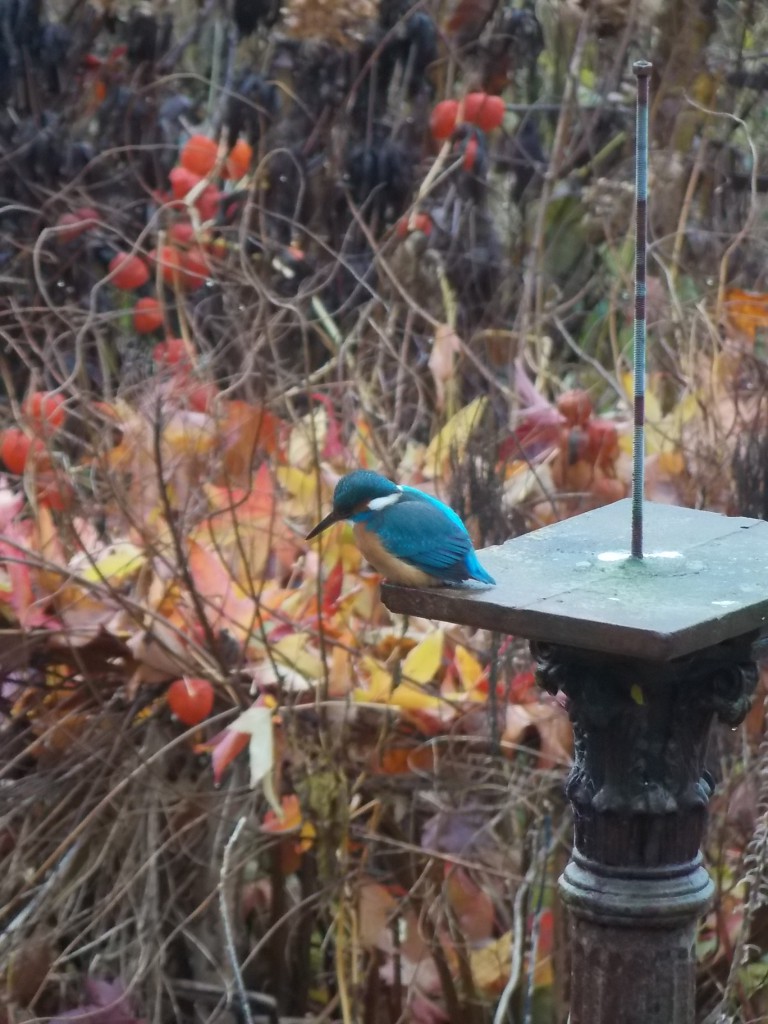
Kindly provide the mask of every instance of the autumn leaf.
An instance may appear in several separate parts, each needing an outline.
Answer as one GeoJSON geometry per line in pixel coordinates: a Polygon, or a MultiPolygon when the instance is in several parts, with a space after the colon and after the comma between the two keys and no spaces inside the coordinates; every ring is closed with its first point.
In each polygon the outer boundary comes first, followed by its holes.
{"type": "Polygon", "coordinates": [[[274,700],[269,697],[260,697],[254,705],[242,713],[228,728],[217,735],[210,743],[201,745],[197,750],[211,752],[212,767],[215,782],[219,784],[226,769],[242,751],[248,748],[249,756],[250,782],[252,789],[260,786],[268,802],[278,815],[282,814],[281,806],[274,791],[274,770],[275,766],[274,745],[274,700]]]}
{"type": "Polygon", "coordinates": [[[488,398],[480,396],[456,413],[433,438],[423,456],[423,471],[426,477],[431,478],[443,475],[452,457],[462,460],[470,439],[482,421],[488,406],[488,398]]]}
{"type": "Polygon", "coordinates": [[[325,677],[324,665],[318,651],[314,648],[310,635],[304,632],[292,632],[271,645],[272,652],[277,661],[287,666],[306,680],[308,684],[315,685],[325,677]]]}
{"type": "Polygon", "coordinates": [[[316,515],[318,504],[318,480],[316,471],[301,469],[293,465],[278,467],[277,472],[278,481],[290,497],[290,501],[286,503],[285,510],[286,514],[302,517],[312,518],[316,515]]]}
{"type": "Polygon", "coordinates": [[[230,727],[233,732],[244,734],[249,737],[248,745],[251,789],[260,785],[270,805],[279,811],[280,805],[274,792],[272,774],[274,766],[273,719],[273,711],[271,707],[254,705],[241,714],[230,727]]]}
{"type": "MultiPolygon", "coordinates": [[[[207,486],[205,492],[212,512],[191,535],[204,547],[213,548],[224,561],[233,579],[245,592],[264,576],[268,560],[273,549],[286,542],[287,531],[282,518],[276,515],[276,500],[272,476],[266,465],[262,465],[255,475],[251,489],[207,486]]],[[[296,547],[291,544],[291,558],[296,547]]]]}
{"type": "Polygon", "coordinates": [[[309,471],[317,465],[325,444],[329,428],[328,411],[324,405],[317,405],[312,411],[300,419],[292,428],[288,442],[287,465],[292,468],[309,471]]]}
{"type": "Polygon", "coordinates": [[[207,618],[213,627],[218,629],[225,628],[239,641],[247,643],[259,618],[258,605],[236,582],[218,555],[192,540],[189,544],[188,557],[189,571],[199,596],[203,599],[207,618]]]}
{"type": "Polygon", "coordinates": [[[555,702],[548,702],[521,704],[509,704],[506,709],[505,728],[502,738],[504,742],[516,746],[529,746],[537,752],[537,767],[542,770],[549,770],[562,767],[570,763],[573,746],[573,739],[571,725],[563,708],[555,702]]]}
{"type": "Polygon", "coordinates": [[[131,682],[130,691],[135,692],[141,684],[155,684],[166,679],[193,673],[202,668],[193,655],[190,645],[180,622],[172,623],[160,616],[150,620],[150,626],[126,637],[125,643],[139,667],[131,682]]]}
{"type": "Polygon", "coordinates": [[[337,416],[330,397],[314,391],[311,396],[312,400],[320,403],[324,406],[327,416],[326,424],[327,424],[322,453],[322,459],[332,463],[344,458],[345,450],[341,438],[341,432],[337,416]]]}
{"type": "Polygon", "coordinates": [[[299,799],[296,794],[282,796],[279,810],[271,809],[267,811],[261,823],[261,830],[273,834],[298,833],[298,845],[300,852],[306,852],[311,848],[316,835],[316,831],[313,825],[304,819],[299,799]]]}
{"type": "Polygon", "coordinates": [[[275,513],[276,500],[272,474],[265,462],[257,470],[248,489],[242,487],[206,485],[204,489],[213,513],[233,513],[239,518],[261,520],[272,518],[275,513]]]}
{"type": "MultiPolygon", "coordinates": [[[[647,455],[678,452],[682,446],[684,428],[696,418],[701,416],[701,405],[696,393],[687,393],[665,416],[662,412],[661,402],[654,387],[653,379],[649,379],[645,397],[646,424],[645,429],[645,446],[647,455]]],[[[631,400],[633,389],[633,374],[627,373],[622,376],[622,382],[627,398],[631,400]]],[[[620,447],[627,453],[631,453],[632,441],[631,435],[627,434],[619,438],[620,447]]]]}
{"type": "Polygon", "coordinates": [[[278,418],[261,406],[237,400],[227,402],[224,416],[219,421],[218,426],[222,450],[222,477],[231,486],[246,486],[255,458],[260,453],[274,455],[278,449],[282,425],[278,418]]]}
{"type": "Polygon", "coordinates": [[[452,712],[447,704],[441,698],[431,694],[420,687],[409,683],[400,683],[393,691],[389,699],[389,704],[407,711],[424,712],[447,718],[451,716],[452,712]]]}
{"type": "Polygon", "coordinates": [[[167,464],[168,458],[190,460],[200,459],[210,454],[213,450],[216,439],[216,423],[208,414],[185,410],[173,414],[162,426],[162,446],[166,457],[163,461],[167,464]]]}
{"type": "Polygon", "coordinates": [[[484,675],[484,669],[479,661],[467,648],[457,644],[454,653],[454,662],[461,686],[466,691],[470,691],[478,687],[484,675]]]}
{"type": "Polygon", "coordinates": [[[352,635],[348,634],[345,638],[346,642],[344,646],[340,643],[333,646],[331,653],[331,662],[328,673],[328,698],[343,698],[353,690],[353,678],[352,657],[350,649],[354,641],[352,635]]]}
{"type": "Polygon", "coordinates": [[[341,557],[335,563],[331,571],[325,580],[323,585],[322,606],[323,614],[329,617],[337,610],[337,606],[341,593],[344,577],[344,567],[341,557]]]}
{"type": "Polygon", "coordinates": [[[768,328],[768,294],[744,291],[740,289],[732,288],[725,291],[724,302],[727,321],[735,333],[750,343],[754,344],[757,330],[768,328]]]}
{"type": "Polygon", "coordinates": [[[379,703],[385,703],[389,701],[393,690],[393,682],[391,673],[369,655],[365,655],[361,660],[361,669],[368,677],[367,687],[358,688],[353,691],[353,696],[355,700],[379,703]]]}
{"type": "Polygon", "coordinates": [[[0,537],[0,557],[4,562],[4,568],[8,578],[7,599],[15,614],[19,625],[25,628],[33,628],[47,625],[49,616],[34,589],[32,572],[25,551],[29,539],[13,524],[6,528],[4,537],[0,537]]]}
{"type": "Polygon", "coordinates": [[[431,633],[410,651],[403,662],[401,670],[404,678],[413,683],[425,684],[431,682],[442,665],[445,636],[444,631],[439,629],[431,633]]]}
{"type": "Polygon", "coordinates": [[[480,949],[471,951],[469,959],[472,976],[478,990],[488,995],[497,995],[502,992],[509,977],[511,962],[511,933],[507,931],[504,935],[480,949]]]}
{"type": "MultiPolygon", "coordinates": [[[[533,974],[533,980],[535,988],[550,987],[554,982],[554,974],[552,954],[554,943],[554,916],[552,910],[546,907],[538,913],[538,941],[536,947],[536,956],[533,974]]],[[[531,931],[533,922],[528,930],[531,931]]]]}
{"type": "Polygon", "coordinates": [[[146,556],[143,550],[129,540],[118,540],[105,547],[95,558],[84,554],[70,563],[70,569],[77,574],[79,578],[94,584],[103,583],[115,588],[120,588],[135,578],[146,562],[146,556]]]}
{"type": "Polygon", "coordinates": [[[249,743],[249,734],[227,729],[214,738],[210,743],[197,748],[201,753],[205,750],[210,750],[211,756],[211,762],[214,781],[217,786],[221,783],[224,773],[231,763],[245,750],[249,743]]]}

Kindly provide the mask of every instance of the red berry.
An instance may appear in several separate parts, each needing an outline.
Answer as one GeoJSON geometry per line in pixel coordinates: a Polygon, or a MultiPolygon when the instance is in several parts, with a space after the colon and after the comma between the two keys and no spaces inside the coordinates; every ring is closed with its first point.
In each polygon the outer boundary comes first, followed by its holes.
{"type": "Polygon", "coordinates": [[[213,708],[214,700],[214,690],[212,685],[207,679],[183,677],[171,683],[167,692],[167,699],[170,710],[182,723],[188,726],[198,725],[209,716],[213,708]]]}
{"type": "Polygon", "coordinates": [[[168,231],[168,237],[174,244],[186,248],[195,243],[195,229],[191,222],[187,221],[180,221],[171,225],[168,231]]]}
{"type": "Polygon", "coordinates": [[[206,176],[213,170],[217,162],[218,150],[218,145],[213,139],[201,134],[195,134],[188,139],[180,153],[180,163],[183,168],[201,176],[206,176]]]}
{"type": "Polygon", "coordinates": [[[215,218],[219,210],[220,203],[223,193],[214,185],[209,185],[203,192],[197,200],[195,205],[203,221],[209,221],[215,218]]]}
{"type": "Polygon", "coordinates": [[[432,221],[428,214],[424,213],[417,213],[410,216],[405,216],[400,219],[396,225],[395,232],[398,238],[404,238],[413,231],[419,231],[428,236],[431,232],[432,228],[432,221]]]}
{"type": "Polygon", "coordinates": [[[183,338],[169,338],[153,347],[153,358],[155,362],[163,366],[180,366],[189,363],[189,358],[185,342],[183,338]]]}
{"type": "Polygon", "coordinates": [[[0,456],[10,472],[20,475],[23,473],[30,456],[37,457],[45,453],[45,446],[40,438],[31,438],[18,428],[9,428],[2,432],[2,440],[0,444],[0,456]]]}
{"type": "Polygon", "coordinates": [[[173,246],[163,246],[158,249],[152,250],[149,255],[151,260],[155,263],[160,265],[162,278],[166,284],[173,285],[177,279],[181,285],[183,272],[182,255],[180,250],[173,246]]]}
{"type": "Polygon", "coordinates": [[[464,101],[464,120],[475,125],[484,131],[489,132],[499,127],[503,122],[505,111],[505,103],[501,97],[481,92],[467,94],[464,101]]]}
{"type": "Polygon", "coordinates": [[[25,417],[30,421],[30,425],[34,432],[38,434],[50,433],[60,429],[66,419],[65,400],[62,394],[51,392],[45,392],[37,391],[29,394],[22,404],[22,411],[25,417]]]}
{"type": "Polygon", "coordinates": [[[471,173],[475,168],[479,146],[478,139],[474,131],[467,140],[463,150],[462,167],[467,173],[471,173]]]}
{"type": "Polygon", "coordinates": [[[172,169],[168,175],[173,197],[178,200],[184,199],[191,190],[202,180],[202,176],[191,171],[184,167],[177,166],[172,169]]]}
{"type": "Polygon", "coordinates": [[[149,281],[149,271],[144,261],[137,255],[132,253],[118,252],[111,260],[108,267],[111,278],[111,283],[121,290],[135,290],[141,287],[149,281]]]}
{"type": "Polygon", "coordinates": [[[253,156],[253,149],[251,145],[244,140],[239,139],[235,144],[228,154],[224,170],[223,177],[232,179],[237,181],[248,173],[253,156]]]}
{"type": "Polygon", "coordinates": [[[154,297],[143,297],[138,300],[133,311],[133,323],[137,334],[149,334],[161,328],[164,322],[162,304],[154,297]]]}
{"type": "Polygon", "coordinates": [[[195,411],[203,413],[208,412],[213,404],[219,392],[215,385],[207,383],[199,383],[190,388],[188,394],[188,404],[189,408],[195,411]]]}
{"type": "Polygon", "coordinates": [[[440,141],[450,138],[454,131],[456,126],[459,105],[456,100],[445,100],[440,102],[434,107],[430,117],[430,128],[433,138],[440,141]]]}
{"type": "Polygon", "coordinates": [[[100,221],[99,213],[94,209],[89,207],[81,207],[72,212],[66,212],[59,217],[57,225],[60,229],[57,234],[59,239],[63,242],[68,243],[73,241],[89,230],[96,226],[100,221]]]}
{"type": "Polygon", "coordinates": [[[195,247],[186,252],[181,254],[181,258],[183,270],[182,285],[189,290],[193,290],[202,286],[210,275],[209,261],[203,249],[199,247],[195,247]]]}

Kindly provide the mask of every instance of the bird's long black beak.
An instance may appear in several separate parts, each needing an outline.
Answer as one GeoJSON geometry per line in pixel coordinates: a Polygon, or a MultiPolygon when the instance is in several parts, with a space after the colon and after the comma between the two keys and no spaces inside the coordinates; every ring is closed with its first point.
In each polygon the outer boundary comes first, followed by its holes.
{"type": "Polygon", "coordinates": [[[336,511],[333,511],[320,522],[307,534],[306,539],[309,540],[317,536],[342,518],[336,511]]]}

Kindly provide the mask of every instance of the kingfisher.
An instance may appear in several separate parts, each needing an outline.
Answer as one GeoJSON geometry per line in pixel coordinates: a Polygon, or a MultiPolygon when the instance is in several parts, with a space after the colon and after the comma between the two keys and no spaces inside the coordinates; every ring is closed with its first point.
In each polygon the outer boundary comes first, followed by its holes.
{"type": "Polygon", "coordinates": [[[358,470],[343,476],[335,486],[332,511],[310,531],[306,539],[312,539],[336,522],[347,520],[352,522],[357,545],[369,563],[389,581],[411,587],[428,587],[461,582],[472,579],[492,586],[496,581],[480,564],[465,526],[455,511],[437,499],[415,488],[397,484],[374,471],[358,470]]]}

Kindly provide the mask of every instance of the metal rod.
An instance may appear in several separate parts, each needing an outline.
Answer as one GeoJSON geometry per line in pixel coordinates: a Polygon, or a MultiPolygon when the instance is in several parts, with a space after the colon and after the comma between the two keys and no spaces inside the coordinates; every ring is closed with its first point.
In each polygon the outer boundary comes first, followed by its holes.
{"type": "Polygon", "coordinates": [[[646,316],[647,213],[648,143],[648,116],[649,80],[653,65],[645,60],[633,63],[633,71],[637,79],[635,189],[636,197],[635,283],[634,340],[634,413],[631,547],[632,557],[641,559],[643,555],[643,510],[645,439],[644,435],[646,346],[647,331],[646,316]]]}

